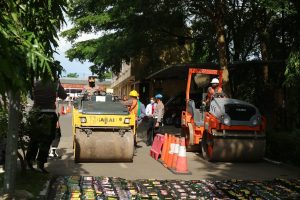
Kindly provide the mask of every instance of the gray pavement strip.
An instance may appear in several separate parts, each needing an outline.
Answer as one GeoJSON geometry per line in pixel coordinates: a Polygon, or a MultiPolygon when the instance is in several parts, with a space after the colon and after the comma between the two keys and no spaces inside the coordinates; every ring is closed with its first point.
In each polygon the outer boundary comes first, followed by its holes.
{"type": "MultiPolygon", "coordinates": [[[[285,165],[276,165],[265,161],[254,163],[211,163],[204,160],[201,155],[201,152],[187,152],[188,164],[188,168],[192,173],[192,175],[178,175],[174,174],[169,171],[157,161],[150,156],[150,147],[145,146],[146,137],[147,123],[142,124],[138,129],[138,142],[142,147],[137,149],[132,163],[74,163],[72,144],[72,132],[71,119],[72,115],[68,114],[61,117],[60,119],[62,131],[62,136],[59,148],[59,152],[62,156],[62,160],[49,160],[46,169],[55,175],[79,175],[102,176],[115,176],[125,178],[129,180],[138,179],[157,179],[170,180],[175,179],[186,180],[213,179],[217,180],[232,179],[247,179],[270,180],[276,178],[300,178],[300,169],[297,167],[285,165]]],[[[164,126],[165,132],[172,133],[180,133],[180,129],[176,128],[173,126],[164,126]]]]}

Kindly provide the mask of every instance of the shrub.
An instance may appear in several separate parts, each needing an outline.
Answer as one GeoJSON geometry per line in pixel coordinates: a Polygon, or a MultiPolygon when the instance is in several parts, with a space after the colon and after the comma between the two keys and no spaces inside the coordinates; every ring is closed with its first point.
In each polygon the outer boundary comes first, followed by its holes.
{"type": "Polygon", "coordinates": [[[266,156],[269,158],[277,160],[284,162],[291,163],[298,165],[300,165],[300,129],[296,129],[292,131],[269,131],[267,134],[267,141],[266,156]]]}

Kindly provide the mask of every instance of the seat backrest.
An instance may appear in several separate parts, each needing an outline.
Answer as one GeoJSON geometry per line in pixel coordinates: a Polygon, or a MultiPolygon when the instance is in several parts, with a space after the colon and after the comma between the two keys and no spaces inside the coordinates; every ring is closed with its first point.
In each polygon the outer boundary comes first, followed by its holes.
{"type": "Polygon", "coordinates": [[[187,107],[187,111],[193,115],[194,115],[195,105],[195,104],[194,100],[191,100],[191,98],[188,102],[187,107]]]}
{"type": "Polygon", "coordinates": [[[187,111],[192,115],[194,120],[196,124],[196,126],[200,126],[203,125],[203,119],[202,115],[203,116],[200,110],[198,109],[196,109],[194,100],[189,100],[188,105],[187,111]]]}

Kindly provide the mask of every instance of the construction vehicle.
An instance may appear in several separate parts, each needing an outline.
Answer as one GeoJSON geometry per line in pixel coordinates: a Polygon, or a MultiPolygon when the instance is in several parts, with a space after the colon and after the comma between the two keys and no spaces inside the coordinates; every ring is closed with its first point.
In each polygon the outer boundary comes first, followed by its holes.
{"type": "Polygon", "coordinates": [[[114,99],[112,95],[101,94],[101,95],[84,96],[83,98],[79,98],[74,104],[72,119],[73,135],[73,142],[75,162],[132,162],[133,158],[134,150],[135,117],[129,113],[127,108],[120,102],[114,99]]]}
{"type": "MultiPolygon", "coordinates": [[[[255,161],[259,160],[264,156],[265,150],[265,119],[254,105],[240,100],[228,98],[225,94],[215,93],[211,100],[208,109],[204,106],[197,107],[196,104],[203,101],[200,99],[190,99],[190,94],[192,78],[198,75],[204,77],[208,76],[208,78],[202,78],[202,80],[209,80],[213,77],[218,77],[220,82],[218,86],[222,87],[222,70],[205,69],[193,68],[189,68],[186,91],[186,109],[182,112],[181,119],[182,133],[185,138],[186,136],[187,149],[193,149],[192,146],[200,146],[202,150],[202,154],[205,159],[209,161],[255,161]]],[[[204,91],[208,84],[206,81],[201,81],[207,83],[202,83],[201,87],[204,91]]],[[[203,91],[202,99],[206,96],[203,91]]]]}

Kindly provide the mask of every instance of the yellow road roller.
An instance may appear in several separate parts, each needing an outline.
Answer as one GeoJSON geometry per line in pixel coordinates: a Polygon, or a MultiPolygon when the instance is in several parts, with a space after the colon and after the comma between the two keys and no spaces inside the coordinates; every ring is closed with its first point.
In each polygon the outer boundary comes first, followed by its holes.
{"type": "Polygon", "coordinates": [[[113,95],[108,95],[99,95],[85,96],[79,99],[74,102],[74,108],[72,114],[73,141],[74,155],[75,162],[132,162],[134,151],[135,117],[129,113],[127,108],[120,102],[114,99],[113,95]]]}

